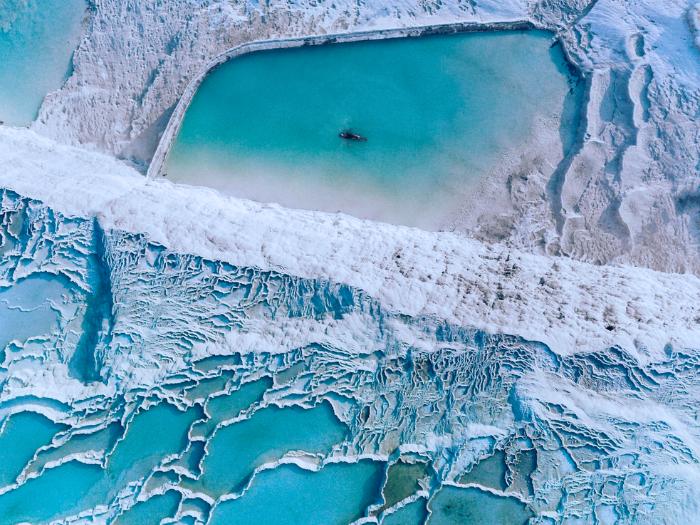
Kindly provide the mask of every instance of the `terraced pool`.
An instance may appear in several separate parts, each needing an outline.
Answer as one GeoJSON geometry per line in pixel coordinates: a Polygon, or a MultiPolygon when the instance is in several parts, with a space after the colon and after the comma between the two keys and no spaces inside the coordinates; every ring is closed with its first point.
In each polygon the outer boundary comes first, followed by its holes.
{"type": "Polygon", "coordinates": [[[534,124],[540,119],[558,125],[571,81],[561,49],[552,45],[552,34],[538,31],[505,31],[404,38],[257,52],[232,59],[210,73],[199,88],[187,112],[166,164],[167,175],[172,181],[209,186],[234,195],[255,200],[277,202],[290,207],[346,212],[356,216],[435,229],[460,210],[465,198],[508,152],[529,147],[534,124]],[[338,134],[345,129],[366,137],[366,141],[343,140],[338,134]]]}

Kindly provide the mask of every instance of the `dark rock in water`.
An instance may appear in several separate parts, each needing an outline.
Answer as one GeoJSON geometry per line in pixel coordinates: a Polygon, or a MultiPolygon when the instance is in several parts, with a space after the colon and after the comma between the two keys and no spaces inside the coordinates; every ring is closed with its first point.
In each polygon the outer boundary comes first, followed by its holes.
{"type": "Polygon", "coordinates": [[[367,141],[367,138],[360,135],[349,130],[344,130],[339,133],[339,137],[348,140],[360,141],[362,142],[367,141]]]}

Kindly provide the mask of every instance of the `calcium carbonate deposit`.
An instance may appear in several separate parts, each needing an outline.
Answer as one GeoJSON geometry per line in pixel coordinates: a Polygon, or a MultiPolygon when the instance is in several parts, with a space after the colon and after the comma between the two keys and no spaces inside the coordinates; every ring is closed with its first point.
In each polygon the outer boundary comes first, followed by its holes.
{"type": "MultiPolygon", "coordinates": [[[[9,92],[10,78],[0,65],[0,101],[17,100],[30,107],[43,97],[36,120],[0,124],[0,523],[376,525],[543,524],[692,524],[700,521],[700,6],[695,0],[556,0],[235,2],[227,0],[93,0],[65,33],[51,35],[74,53],[62,87],[38,74],[22,76],[28,90],[9,92]],[[486,162],[477,183],[450,195],[450,223],[422,230],[399,224],[422,224],[405,204],[396,225],[366,219],[361,203],[377,197],[371,184],[333,196],[343,214],[306,200],[300,210],[279,205],[286,190],[267,185],[300,184],[300,194],[314,196],[318,188],[304,178],[305,156],[291,158],[296,169],[249,181],[265,192],[253,194],[205,187],[214,175],[177,147],[188,132],[206,149],[238,144],[235,132],[216,145],[207,124],[188,130],[188,113],[207,92],[242,93],[235,77],[207,89],[207,82],[239,61],[274,49],[409,37],[417,55],[428,34],[472,33],[491,38],[527,34],[546,41],[561,76],[542,76],[540,102],[549,102],[552,78],[563,84],[557,107],[530,120],[529,132],[493,155],[459,154],[486,162]],[[172,154],[188,160],[186,185],[167,173],[172,154]]],[[[508,109],[534,97],[516,93],[502,65],[482,58],[469,63],[485,72],[454,95],[480,91],[499,99],[478,114],[499,123],[483,130],[490,137],[509,138],[508,109]]],[[[42,0],[13,0],[13,10],[0,11],[0,40],[39,34],[47,21],[42,0]]],[[[408,78],[383,79],[379,87],[396,86],[403,105],[430,119],[430,99],[410,101],[411,70],[396,68],[408,78]]],[[[436,84],[446,127],[466,122],[444,81],[436,84]]],[[[405,167],[386,176],[392,198],[417,181],[400,158],[393,163],[405,167]]],[[[265,118],[305,113],[277,98],[249,113],[227,108],[251,121],[267,107],[279,108],[265,118]]],[[[448,206],[428,185],[417,200],[437,216],[448,206]]],[[[268,164],[285,156],[284,140],[267,156],[263,139],[254,150],[268,164]]],[[[448,160],[442,150],[416,164],[439,172],[448,160]]],[[[383,102],[372,98],[375,136],[392,127],[381,121],[383,102]]],[[[334,123],[327,143],[342,140],[334,123]]],[[[237,174],[235,155],[225,166],[237,174]]]]}

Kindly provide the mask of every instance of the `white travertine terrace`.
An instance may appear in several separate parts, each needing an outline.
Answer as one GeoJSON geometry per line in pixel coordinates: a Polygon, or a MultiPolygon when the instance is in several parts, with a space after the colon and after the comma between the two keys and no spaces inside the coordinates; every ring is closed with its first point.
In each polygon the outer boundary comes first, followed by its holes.
{"type": "Polygon", "coordinates": [[[284,39],[275,39],[249,42],[238,45],[216,56],[188,83],[170,117],[148,167],[147,176],[154,178],[163,174],[167,157],[180,129],[186,112],[202,82],[213,69],[228,61],[246,54],[267,50],[332,44],[385,39],[419,37],[426,34],[446,34],[460,32],[526,30],[534,27],[530,22],[512,22],[485,24],[459,23],[430,26],[345,33],[284,39]]]}
{"type": "MultiPolygon", "coordinates": [[[[29,335],[9,327],[0,365],[0,432],[4,433],[9,414],[35,411],[67,426],[47,445],[29,451],[26,464],[0,487],[0,507],[28,487],[31,504],[14,505],[16,512],[54,512],[31,496],[33,477],[43,482],[71,461],[105,477],[109,454],[130,438],[135,419],[158,405],[190,420],[181,444],[123,487],[108,480],[54,504],[76,505],[61,514],[64,523],[109,523],[151,497],[174,489],[182,501],[165,521],[206,523],[239,494],[232,486],[217,494],[197,484],[221,428],[235,428],[271,407],[311,408],[325,402],[348,432],[329,453],[292,448],[248,467],[246,491],[262,473],[292,462],[312,472],[330,463],[370,458],[387,465],[409,458],[430,462],[436,474],[408,499],[425,498],[431,512],[442,487],[469,489],[528,507],[535,520],[590,523],[696,523],[700,514],[699,336],[700,332],[700,147],[700,4],[693,0],[512,0],[235,2],[227,0],[95,0],[74,63],[74,72],[62,89],[48,96],[31,130],[0,127],[0,313],[31,329],[29,335]],[[141,174],[151,159],[169,119],[172,128],[160,146],[164,153],[182,115],[172,113],[213,62],[248,42],[345,33],[351,38],[453,23],[484,28],[524,22],[553,32],[585,79],[580,126],[570,155],[558,159],[557,127],[537,133],[526,149],[495,168],[490,184],[503,200],[466,211],[463,231],[434,233],[331,214],[251,202],[141,174]],[[464,477],[491,459],[513,475],[506,489],[464,477]],[[204,414],[212,399],[233,399],[255,387],[238,412],[204,414]],[[80,505],[83,493],[102,492],[92,503],[80,505]]],[[[382,523],[378,502],[354,523],[382,523]]],[[[388,510],[397,513],[408,498],[388,510]]]]}

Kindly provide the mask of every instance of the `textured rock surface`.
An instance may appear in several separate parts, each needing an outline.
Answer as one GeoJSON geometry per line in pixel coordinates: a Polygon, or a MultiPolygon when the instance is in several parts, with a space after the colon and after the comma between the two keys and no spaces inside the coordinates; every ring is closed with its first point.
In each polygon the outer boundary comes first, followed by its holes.
{"type": "Polygon", "coordinates": [[[494,211],[466,210],[462,227],[486,241],[501,240],[531,251],[565,255],[596,263],[621,262],[670,271],[700,272],[699,171],[700,51],[696,44],[697,5],[686,0],[619,2],[611,0],[578,0],[486,2],[399,2],[387,7],[384,2],[283,2],[257,3],[206,0],[173,2],[104,0],[96,3],[84,38],[75,56],[75,71],[64,88],[48,97],[34,126],[41,133],[75,144],[85,144],[145,166],[176,102],[188,84],[214,56],[242,42],[268,38],[461,21],[479,22],[528,20],[556,32],[573,62],[585,72],[586,82],[580,131],[568,156],[557,165],[542,161],[547,145],[535,146],[503,166],[494,179],[510,190],[494,211]]]}
{"type": "Polygon", "coordinates": [[[309,476],[363,460],[381,473],[356,510],[357,523],[439,523],[442,516],[457,522],[677,524],[699,521],[700,433],[697,416],[700,316],[700,278],[614,264],[594,265],[553,254],[599,263],[629,262],[658,269],[698,272],[698,6],[681,1],[401,2],[385,8],[382,2],[238,3],[200,0],[162,2],[101,0],[96,3],[67,86],[47,98],[33,131],[0,127],[0,188],[0,222],[0,459],[0,522],[120,523],[216,523],[233,502],[294,464],[309,476]],[[555,30],[584,74],[582,129],[572,142],[572,154],[554,166],[534,147],[509,159],[492,180],[509,188],[500,212],[465,218],[465,227],[487,244],[458,233],[433,233],[359,220],[344,215],[297,211],[225,197],[216,192],[147,179],[106,153],[140,162],[147,160],[173,106],[189,81],[213,55],[241,41],[283,35],[466,20],[482,22],[524,20],[555,30]],[[213,481],[217,446],[248,453],[264,438],[274,443],[236,465],[238,478],[213,481]],[[321,445],[290,439],[309,427],[328,440],[321,445]],[[257,425],[257,437],[238,445],[224,439],[257,425]],[[15,430],[36,415],[45,436],[15,430]]]}
{"type": "Polygon", "coordinates": [[[430,524],[444,514],[455,524],[454,505],[466,497],[474,519],[498,523],[494,508],[507,503],[522,521],[649,524],[691,522],[698,514],[698,429],[695,401],[699,393],[697,348],[673,345],[640,353],[643,335],[634,346],[574,345],[556,351],[541,342],[486,331],[452,323],[434,315],[409,315],[389,308],[366,292],[348,285],[210,260],[169,250],[142,235],[104,229],[98,221],[67,217],[39,203],[5,191],[1,199],[0,307],[20,308],[27,301],[26,284],[37,278],[59,280],[64,290],[53,305],[59,320],[50,330],[18,335],[0,353],[0,433],[18,413],[41,413],[61,424],[51,441],[29,454],[24,465],[0,491],[0,522],[9,523],[25,515],[31,522],[61,518],[67,523],[105,522],[171,490],[178,498],[157,517],[202,524],[224,509],[226,500],[244,498],[262,472],[292,462],[312,473],[332,463],[373,459],[381,472],[396,461],[419,466],[410,470],[416,479],[391,499],[375,485],[357,514],[372,524],[412,502],[428,503],[430,524]],[[248,458],[242,464],[228,458],[240,478],[212,479],[210,472],[222,471],[211,456],[239,430],[260,424],[260,439],[276,440],[277,448],[256,452],[256,440],[226,457],[248,458]],[[284,445],[330,404],[341,425],[336,431],[313,425],[314,434],[325,430],[332,446],[284,445]],[[66,498],[35,503],[31,495],[37,483],[59,478],[82,464],[82,477],[93,480],[88,493],[72,482],[57,488],[66,498]],[[160,416],[168,431],[146,430],[160,416]],[[275,427],[274,422],[298,423],[299,427],[275,427]],[[474,505],[487,493],[491,505],[474,505]]]}
{"type": "Polygon", "coordinates": [[[0,162],[7,167],[0,174],[0,185],[37,199],[70,216],[97,217],[104,228],[148,234],[153,241],[183,253],[195,253],[212,259],[311,278],[324,278],[365,290],[391,309],[409,315],[433,315],[457,324],[468,324],[495,333],[511,333],[544,342],[562,352],[571,347],[594,349],[599,346],[619,344],[632,348],[639,342],[652,352],[659,352],[667,342],[691,346],[697,338],[700,278],[690,275],[666,274],[642,269],[584,264],[564,258],[532,255],[500,245],[486,245],[455,233],[437,233],[359,220],[345,215],[293,210],[232,198],[204,188],[175,185],[165,180],[149,180],[108,157],[56,144],[29,131],[0,130],[0,162]],[[605,329],[609,317],[616,330],[605,329]]]}

